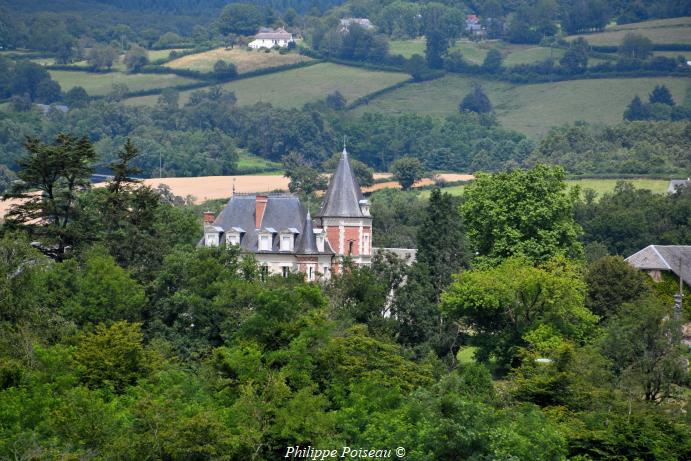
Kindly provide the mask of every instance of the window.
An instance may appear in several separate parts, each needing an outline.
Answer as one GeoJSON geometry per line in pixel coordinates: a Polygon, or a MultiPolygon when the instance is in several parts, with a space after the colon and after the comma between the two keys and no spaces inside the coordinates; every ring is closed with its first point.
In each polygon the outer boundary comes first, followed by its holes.
{"type": "Polygon", "coordinates": [[[307,280],[310,281],[314,280],[314,270],[313,266],[310,265],[308,268],[307,280]]]}
{"type": "Polygon", "coordinates": [[[290,272],[290,268],[287,266],[282,266],[282,276],[287,278],[290,272]]]}
{"type": "Polygon", "coordinates": [[[329,270],[329,266],[323,266],[323,273],[325,278],[328,278],[329,270]]]}
{"type": "Polygon", "coordinates": [[[285,234],[281,235],[281,241],[280,250],[283,251],[291,251],[292,249],[292,244],[293,236],[288,234],[285,234]]]}
{"type": "Polygon", "coordinates": [[[354,242],[353,241],[349,241],[349,244],[348,255],[352,255],[353,251],[353,246],[354,242]]]}
{"type": "Polygon", "coordinates": [[[261,235],[260,237],[260,241],[259,250],[262,251],[268,251],[271,249],[270,240],[270,236],[268,235],[261,235]]]}
{"type": "Polygon", "coordinates": [[[363,238],[363,254],[367,254],[366,255],[370,254],[369,251],[369,235],[364,235],[363,238]]]}
{"type": "Polygon", "coordinates": [[[260,276],[262,280],[265,280],[269,273],[269,267],[266,265],[262,265],[260,269],[260,276]]]}
{"type": "Polygon", "coordinates": [[[214,247],[219,245],[219,237],[217,233],[207,233],[206,236],[206,246],[209,247],[214,247]]]}
{"type": "Polygon", "coordinates": [[[227,243],[230,244],[235,245],[239,245],[240,241],[239,234],[235,233],[233,233],[227,235],[227,243]]]}

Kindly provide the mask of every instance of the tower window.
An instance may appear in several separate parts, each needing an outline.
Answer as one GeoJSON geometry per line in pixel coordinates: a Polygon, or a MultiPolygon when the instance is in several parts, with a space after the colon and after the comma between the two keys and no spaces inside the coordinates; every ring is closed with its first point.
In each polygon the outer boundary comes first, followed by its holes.
{"type": "Polygon", "coordinates": [[[354,242],[353,241],[349,241],[349,244],[348,255],[352,255],[353,251],[353,246],[354,242]]]}

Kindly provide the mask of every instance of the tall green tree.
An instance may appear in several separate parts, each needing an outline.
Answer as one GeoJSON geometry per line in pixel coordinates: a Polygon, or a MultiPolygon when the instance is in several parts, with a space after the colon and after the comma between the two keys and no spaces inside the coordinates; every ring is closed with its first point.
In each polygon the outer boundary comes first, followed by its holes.
{"type": "Polygon", "coordinates": [[[649,98],[649,102],[652,104],[663,104],[671,106],[676,105],[670,91],[665,85],[656,85],[652,92],[650,93],[649,98]]]}
{"type": "Polygon", "coordinates": [[[528,171],[519,170],[491,175],[481,174],[465,189],[465,201],[461,208],[471,246],[479,255],[493,260],[521,254],[536,262],[550,259],[557,256],[581,257],[583,250],[579,240],[582,230],[574,219],[574,205],[577,199],[577,191],[568,192],[564,181],[565,174],[562,168],[539,165],[528,171]]]}
{"type": "Polygon", "coordinates": [[[6,225],[24,228],[33,236],[39,239],[40,243],[38,247],[41,251],[55,259],[61,260],[65,258],[69,249],[80,241],[74,223],[80,213],[77,204],[78,193],[90,187],[90,178],[93,171],[92,163],[97,156],[87,137],[79,138],[73,135],[59,134],[51,144],[44,144],[34,138],[29,138],[26,143],[27,156],[19,161],[20,170],[18,174],[21,181],[15,183],[3,199],[19,199],[11,206],[6,218],[6,225]]]}
{"type": "Polygon", "coordinates": [[[438,303],[442,292],[451,282],[451,275],[468,266],[470,259],[468,244],[465,236],[463,222],[461,218],[458,203],[450,194],[442,193],[440,189],[434,188],[432,192],[425,213],[417,234],[417,249],[416,260],[428,268],[431,283],[434,288],[436,300],[438,303]]]}

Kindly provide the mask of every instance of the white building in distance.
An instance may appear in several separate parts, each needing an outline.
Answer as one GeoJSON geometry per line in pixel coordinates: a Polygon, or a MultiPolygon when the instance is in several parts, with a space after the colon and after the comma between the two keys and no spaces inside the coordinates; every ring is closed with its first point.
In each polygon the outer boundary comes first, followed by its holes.
{"type": "Polygon", "coordinates": [[[294,42],[293,36],[283,28],[274,29],[268,28],[261,28],[258,33],[254,36],[254,40],[247,45],[253,49],[258,49],[265,48],[269,49],[276,46],[283,47],[287,47],[289,43],[294,42]]]}

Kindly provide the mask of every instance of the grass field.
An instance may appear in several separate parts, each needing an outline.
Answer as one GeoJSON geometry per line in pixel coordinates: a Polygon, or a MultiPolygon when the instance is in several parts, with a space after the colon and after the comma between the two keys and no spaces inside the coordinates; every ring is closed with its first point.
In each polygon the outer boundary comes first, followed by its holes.
{"type": "Polygon", "coordinates": [[[626,34],[630,32],[635,32],[645,36],[657,44],[670,44],[674,43],[685,44],[691,44],[691,17],[685,17],[681,18],[676,18],[650,21],[609,27],[604,31],[599,33],[576,35],[567,37],[568,41],[581,36],[587,39],[590,44],[595,45],[610,45],[614,46],[619,45],[626,34]]]}
{"type": "Polygon", "coordinates": [[[188,69],[203,72],[211,72],[215,63],[220,60],[235,64],[239,73],[243,73],[259,69],[284,65],[311,60],[311,58],[295,53],[290,53],[282,55],[275,51],[267,53],[263,51],[248,51],[242,48],[227,49],[222,47],[209,51],[185,56],[166,63],[167,67],[178,69],[188,69]]]}
{"type": "Polygon", "coordinates": [[[265,170],[266,174],[270,171],[275,171],[283,174],[281,163],[273,162],[251,154],[244,152],[239,155],[238,168],[241,173],[248,170],[252,171],[265,170]]]}
{"type": "Polygon", "coordinates": [[[104,95],[109,93],[112,89],[113,84],[125,84],[130,91],[135,91],[156,88],[162,88],[190,83],[194,82],[195,80],[170,74],[171,75],[155,74],[127,74],[116,72],[101,74],[76,71],[56,71],[50,70],[51,77],[59,83],[63,91],[67,91],[76,86],[81,86],[86,90],[89,95],[104,95]]]}
{"type": "MultiPolygon", "coordinates": [[[[552,83],[519,85],[496,81],[481,82],[491,101],[500,122],[507,128],[516,130],[535,138],[541,137],[553,126],[583,120],[595,123],[615,124],[621,121],[623,112],[634,96],[646,97],[657,84],[664,84],[669,88],[676,101],[682,102],[691,83],[688,78],[646,78],[579,80],[552,83]]],[[[411,84],[382,96],[356,109],[356,113],[381,111],[391,113],[415,112],[420,114],[445,115],[457,112],[460,101],[471,89],[475,79],[454,75],[448,75],[437,80],[411,84]]]]}
{"type": "MultiPolygon", "coordinates": [[[[248,105],[263,101],[281,107],[300,107],[306,103],[323,99],[329,94],[337,90],[341,92],[349,102],[355,99],[407,79],[409,75],[401,73],[376,71],[328,63],[320,63],[312,66],[235,81],[223,85],[224,89],[235,92],[239,105],[248,105]]],[[[138,105],[154,104],[158,96],[127,99],[127,104],[138,105]]],[[[180,101],[183,105],[189,98],[191,91],[180,92],[180,101]]]]}
{"type": "Polygon", "coordinates": [[[409,59],[414,54],[419,54],[424,56],[425,46],[425,42],[424,38],[417,38],[419,39],[405,40],[391,40],[389,43],[389,53],[392,55],[400,54],[409,59]]]}
{"type": "Polygon", "coordinates": [[[168,58],[171,52],[174,51],[178,52],[183,51],[186,49],[179,48],[177,49],[154,50],[148,50],[148,53],[149,61],[153,61],[164,58],[168,58]]]}
{"type": "MultiPolygon", "coordinates": [[[[600,197],[606,193],[612,192],[618,180],[616,179],[579,179],[577,180],[566,180],[567,185],[571,187],[578,185],[581,189],[593,189],[600,197]]],[[[649,179],[625,179],[630,182],[637,188],[650,190],[654,193],[666,193],[669,181],[665,180],[649,179]]],[[[462,195],[466,185],[459,185],[442,189],[443,191],[453,195],[462,195]]],[[[427,198],[431,195],[431,190],[425,190],[420,193],[420,198],[427,198]]]]}

